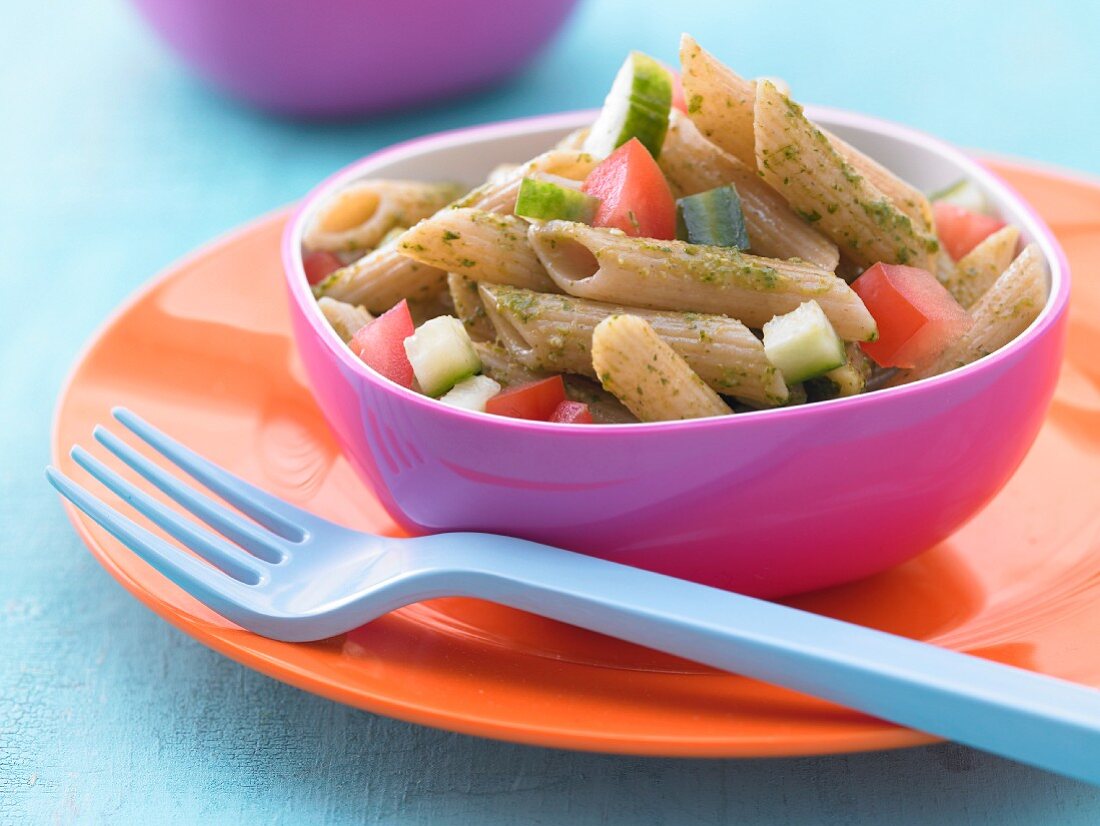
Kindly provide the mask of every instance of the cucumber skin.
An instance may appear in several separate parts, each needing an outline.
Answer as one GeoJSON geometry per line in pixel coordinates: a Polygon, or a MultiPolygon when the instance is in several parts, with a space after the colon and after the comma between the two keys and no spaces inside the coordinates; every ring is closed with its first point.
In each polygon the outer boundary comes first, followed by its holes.
{"type": "Polygon", "coordinates": [[[648,55],[636,51],[630,53],[621,71],[629,64],[632,74],[632,82],[627,98],[623,123],[617,134],[611,136],[604,133],[609,127],[600,121],[608,116],[608,107],[614,104],[610,92],[585,144],[585,150],[600,157],[605,157],[635,136],[656,160],[659,156],[668,127],[672,98],[672,85],[671,78],[664,66],[648,55]],[[610,146],[604,142],[610,137],[610,146]]]}
{"type": "Polygon", "coordinates": [[[547,181],[541,181],[531,178],[524,178],[521,182],[514,211],[517,216],[538,220],[552,220],[557,219],[590,224],[594,218],[600,204],[599,199],[576,190],[568,189],[547,181]]]}
{"type": "Polygon", "coordinates": [[[681,198],[676,202],[678,234],[689,243],[727,247],[741,250],[748,249],[750,244],[740,199],[735,187],[731,184],[681,198]]]}

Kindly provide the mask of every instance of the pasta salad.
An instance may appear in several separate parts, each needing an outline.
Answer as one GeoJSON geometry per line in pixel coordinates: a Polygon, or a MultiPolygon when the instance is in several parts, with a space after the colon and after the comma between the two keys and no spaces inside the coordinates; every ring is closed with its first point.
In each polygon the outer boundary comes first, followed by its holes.
{"type": "Polygon", "coordinates": [[[570,423],[652,422],[714,416],[856,395],[942,373],[975,361],[1005,345],[1031,324],[1046,302],[1046,270],[1035,245],[1020,247],[1020,230],[989,214],[978,189],[967,180],[930,197],[809,119],[780,80],[741,78],[685,34],[681,43],[679,72],[637,51],[624,62],[595,121],[526,163],[503,163],[469,193],[452,184],[368,179],[348,185],[319,206],[303,236],[303,264],[321,310],[337,334],[364,363],[392,381],[455,407],[521,418],[570,423]]]}

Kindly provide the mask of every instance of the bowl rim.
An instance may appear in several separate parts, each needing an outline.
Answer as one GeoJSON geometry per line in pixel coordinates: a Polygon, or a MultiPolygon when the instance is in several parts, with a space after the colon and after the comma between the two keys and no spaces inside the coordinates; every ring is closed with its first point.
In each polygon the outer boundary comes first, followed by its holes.
{"type": "Polygon", "coordinates": [[[990,369],[1014,356],[1057,324],[1067,310],[1070,288],[1069,261],[1050,228],[1033,207],[1002,178],[962,150],[921,130],[869,115],[823,106],[807,105],[807,114],[830,125],[876,132],[901,142],[920,145],[953,162],[997,199],[1011,204],[1023,217],[1021,229],[1039,245],[1049,269],[1050,287],[1047,302],[1034,322],[1015,339],[988,356],[951,371],[873,393],[833,399],[810,404],[746,411],[735,415],[666,422],[579,425],[510,418],[449,406],[402,386],[368,368],[349,349],[325,320],[309,287],[302,262],[301,243],[307,221],[318,204],[335,189],[363,176],[370,168],[411,155],[450,148],[471,141],[517,136],[555,129],[575,129],[591,123],[598,110],[580,110],[518,118],[441,131],[393,144],[371,153],[333,173],[311,189],[299,203],[284,228],[282,240],[283,273],[291,296],[331,356],[365,381],[412,404],[428,406],[437,415],[531,432],[564,431],[593,434],[627,431],[637,433],[737,426],[736,422],[779,420],[897,400],[966,382],[973,374],[990,369]]]}

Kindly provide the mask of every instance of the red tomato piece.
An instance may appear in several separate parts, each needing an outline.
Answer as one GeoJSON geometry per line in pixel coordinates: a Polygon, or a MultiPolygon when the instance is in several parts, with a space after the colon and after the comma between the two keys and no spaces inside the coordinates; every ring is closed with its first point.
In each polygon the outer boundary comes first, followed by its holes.
{"type": "Polygon", "coordinates": [[[550,422],[562,423],[591,424],[593,421],[588,405],[584,403],[566,400],[560,403],[554,411],[550,418],[550,422]]]}
{"type": "Polygon", "coordinates": [[[345,266],[340,258],[333,253],[326,251],[315,251],[303,255],[303,265],[308,283],[312,285],[317,284],[333,272],[345,266]]]}
{"type": "Polygon", "coordinates": [[[414,326],[406,299],[402,301],[382,315],[374,319],[356,332],[349,345],[362,361],[381,375],[407,388],[412,388],[414,377],[413,369],[404,348],[404,340],[414,334],[414,326]]]}
{"type": "Polygon", "coordinates": [[[955,339],[971,326],[972,318],[932,274],[919,268],[878,263],[867,270],[852,283],[853,290],[859,295],[876,322],[879,336],[875,342],[861,342],[862,349],[879,365],[909,368],[923,364],[935,358],[955,339]]]}
{"type": "Polygon", "coordinates": [[[967,210],[946,202],[936,202],[933,206],[936,230],[941,242],[954,261],[958,261],[991,234],[1006,226],[1005,222],[996,218],[967,210]]]}
{"type": "Polygon", "coordinates": [[[589,173],[582,187],[584,192],[602,200],[592,225],[618,228],[630,236],[669,240],[675,237],[675,202],[667,182],[655,160],[637,138],[632,139],[617,149],[589,173]]]}
{"type": "Polygon", "coordinates": [[[558,375],[505,390],[488,400],[486,404],[486,412],[499,415],[532,420],[549,420],[561,403],[565,401],[565,392],[562,377],[558,375]]]}

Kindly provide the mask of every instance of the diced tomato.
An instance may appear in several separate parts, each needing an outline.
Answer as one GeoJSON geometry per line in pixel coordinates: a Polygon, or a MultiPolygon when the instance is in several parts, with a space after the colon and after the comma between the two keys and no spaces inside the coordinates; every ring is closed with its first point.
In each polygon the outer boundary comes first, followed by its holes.
{"type": "Polygon", "coordinates": [[[333,272],[345,266],[340,258],[330,251],[314,251],[303,255],[303,265],[309,285],[317,284],[333,272]]]}
{"type": "Polygon", "coordinates": [[[941,242],[954,261],[958,261],[986,238],[1006,225],[1004,221],[990,216],[970,211],[946,202],[936,202],[933,206],[936,230],[941,242]]]}
{"type": "Polygon", "coordinates": [[[401,302],[357,331],[349,344],[362,361],[382,375],[407,388],[412,388],[414,377],[413,369],[404,347],[404,340],[414,334],[414,326],[406,299],[401,302]]]}
{"type": "Polygon", "coordinates": [[[584,403],[566,400],[560,403],[554,411],[549,420],[558,423],[578,423],[591,424],[593,421],[588,405],[584,403]]]}
{"type": "Polygon", "coordinates": [[[671,79],[672,93],[671,106],[686,114],[688,110],[680,73],[675,69],[666,66],[671,79]]]}
{"type": "Polygon", "coordinates": [[[852,286],[876,321],[879,337],[875,342],[861,342],[862,349],[880,366],[913,367],[924,364],[938,356],[950,343],[970,327],[972,319],[940,282],[930,272],[914,267],[876,263],[854,281],[852,286]]]}
{"type": "Polygon", "coordinates": [[[666,180],[655,160],[637,138],[632,139],[617,149],[589,173],[582,187],[584,192],[602,200],[592,225],[618,228],[630,236],[669,240],[675,237],[675,202],[666,180]]]}
{"type": "Polygon", "coordinates": [[[504,390],[487,401],[485,409],[487,413],[531,420],[549,420],[561,403],[565,401],[565,392],[562,377],[559,375],[504,390]]]}

